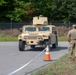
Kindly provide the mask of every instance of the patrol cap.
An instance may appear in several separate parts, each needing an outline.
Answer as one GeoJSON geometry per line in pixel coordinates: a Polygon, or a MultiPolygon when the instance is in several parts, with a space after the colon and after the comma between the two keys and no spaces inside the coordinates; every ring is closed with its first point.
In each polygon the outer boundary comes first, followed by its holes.
{"type": "Polygon", "coordinates": [[[73,24],[73,27],[76,27],[76,24],[73,24]]]}

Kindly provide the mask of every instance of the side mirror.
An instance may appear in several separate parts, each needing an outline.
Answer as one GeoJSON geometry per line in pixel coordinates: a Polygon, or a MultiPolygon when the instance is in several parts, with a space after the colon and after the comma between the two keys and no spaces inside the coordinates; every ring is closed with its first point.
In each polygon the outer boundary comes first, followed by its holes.
{"type": "Polygon", "coordinates": [[[22,32],[22,28],[20,28],[19,31],[22,32]]]}

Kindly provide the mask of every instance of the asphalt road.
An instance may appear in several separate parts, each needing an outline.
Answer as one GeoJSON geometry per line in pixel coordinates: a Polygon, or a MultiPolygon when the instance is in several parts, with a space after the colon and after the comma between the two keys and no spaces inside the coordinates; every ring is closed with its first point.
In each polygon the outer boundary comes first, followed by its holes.
{"type": "Polygon", "coordinates": [[[56,49],[52,49],[51,47],[50,53],[51,59],[53,61],[44,61],[45,52],[43,52],[41,51],[43,51],[43,48],[37,47],[34,49],[29,48],[31,47],[27,47],[25,51],[22,51],[22,52],[18,50],[18,42],[0,42],[0,75],[8,75],[14,71],[18,70],[20,68],[25,65],[27,65],[12,75],[29,75],[30,73],[31,72],[35,70],[45,66],[55,61],[62,56],[67,53],[68,53],[67,46],[68,48],[68,42],[59,42],[59,44],[57,48],[56,49]],[[41,54],[40,54],[36,59],[35,57],[40,53],[42,53],[41,52],[43,53],[41,54]]]}

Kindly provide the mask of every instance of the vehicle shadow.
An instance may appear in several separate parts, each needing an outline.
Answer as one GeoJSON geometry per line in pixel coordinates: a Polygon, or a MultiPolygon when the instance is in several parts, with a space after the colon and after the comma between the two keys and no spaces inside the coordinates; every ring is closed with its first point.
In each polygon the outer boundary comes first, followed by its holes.
{"type": "MultiPolygon", "coordinates": [[[[55,51],[66,50],[69,48],[67,47],[61,47],[57,46],[59,47],[55,48],[50,47],[49,51],[55,51]]],[[[32,48],[25,50],[23,51],[43,51],[45,49],[41,47],[35,47],[34,49],[32,48]]]]}
{"type": "Polygon", "coordinates": [[[59,47],[59,46],[56,48],[50,48],[50,51],[55,51],[66,50],[69,48],[67,47],[59,47]]]}
{"type": "Polygon", "coordinates": [[[41,47],[36,47],[34,48],[27,49],[24,51],[41,51],[45,49],[41,47]]]}

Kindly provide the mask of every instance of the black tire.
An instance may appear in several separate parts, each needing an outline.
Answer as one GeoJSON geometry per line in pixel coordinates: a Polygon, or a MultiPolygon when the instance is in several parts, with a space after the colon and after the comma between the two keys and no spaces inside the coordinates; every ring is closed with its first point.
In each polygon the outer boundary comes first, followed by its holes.
{"type": "Polygon", "coordinates": [[[19,41],[19,51],[24,51],[25,47],[25,43],[23,41],[19,41]]]}
{"type": "Polygon", "coordinates": [[[31,48],[35,48],[35,45],[31,45],[31,48]]]}
{"type": "Polygon", "coordinates": [[[49,42],[47,40],[45,43],[45,46],[49,45],[49,42]]]}
{"type": "Polygon", "coordinates": [[[56,42],[53,44],[52,45],[53,48],[56,48],[58,45],[58,39],[56,37],[56,42]]]}
{"type": "Polygon", "coordinates": [[[50,48],[50,44],[48,40],[47,42],[46,40],[44,48],[45,46],[45,49],[48,45],[50,48]]]}
{"type": "Polygon", "coordinates": [[[56,48],[57,47],[55,42],[53,45],[52,43],[52,48],[56,48]]]}

